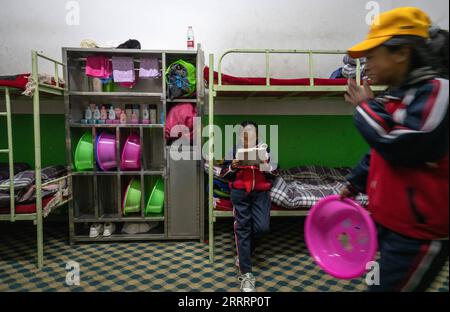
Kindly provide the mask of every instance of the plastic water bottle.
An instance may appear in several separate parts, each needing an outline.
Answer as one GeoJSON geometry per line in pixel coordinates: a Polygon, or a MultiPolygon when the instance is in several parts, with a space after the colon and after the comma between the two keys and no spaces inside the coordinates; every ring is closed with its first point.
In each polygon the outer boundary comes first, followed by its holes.
{"type": "Polygon", "coordinates": [[[190,26],[188,27],[187,36],[187,49],[190,50],[194,50],[195,48],[194,34],[192,26],[190,26]]]}

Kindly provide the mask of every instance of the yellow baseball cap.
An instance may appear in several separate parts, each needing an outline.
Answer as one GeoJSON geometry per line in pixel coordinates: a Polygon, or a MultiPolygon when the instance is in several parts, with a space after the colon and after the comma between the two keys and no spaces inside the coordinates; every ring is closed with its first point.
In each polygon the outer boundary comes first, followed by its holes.
{"type": "Polygon", "coordinates": [[[393,37],[399,35],[412,35],[425,38],[429,38],[429,29],[431,25],[431,21],[427,14],[421,10],[415,7],[401,7],[380,14],[375,18],[370,28],[370,31],[365,40],[352,47],[348,51],[349,55],[354,58],[359,58],[364,56],[365,52],[379,46],[393,37]]]}

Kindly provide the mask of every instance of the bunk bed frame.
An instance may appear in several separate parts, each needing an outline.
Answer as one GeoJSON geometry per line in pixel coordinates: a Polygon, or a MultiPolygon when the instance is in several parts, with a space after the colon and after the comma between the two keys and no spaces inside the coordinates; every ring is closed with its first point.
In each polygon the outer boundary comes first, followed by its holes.
{"type": "MultiPolygon", "coordinates": [[[[209,135],[208,158],[210,162],[208,170],[208,177],[209,189],[213,190],[214,166],[212,165],[214,152],[214,135],[213,131],[214,117],[214,106],[215,102],[218,98],[235,95],[236,93],[243,94],[245,98],[255,96],[276,96],[276,98],[303,96],[323,96],[323,94],[330,96],[343,95],[347,88],[347,85],[316,85],[315,81],[313,56],[326,54],[331,55],[346,55],[347,51],[333,50],[285,50],[263,49],[233,49],[225,52],[219,57],[217,83],[214,79],[214,54],[209,54],[209,70],[208,77],[209,85],[208,90],[209,108],[208,112],[209,120],[209,135]],[[261,54],[265,55],[265,85],[231,85],[222,83],[222,64],[224,57],[231,54],[261,54]],[[308,76],[309,80],[309,85],[272,85],[270,74],[270,54],[299,54],[308,56],[309,72],[308,76]]],[[[218,218],[233,217],[232,211],[219,211],[214,209],[213,196],[213,191],[208,193],[208,204],[209,210],[208,217],[209,225],[208,229],[209,235],[209,259],[212,264],[214,261],[215,250],[214,237],[214,223],[218,218]]],[[[271,210],[270,215],[274,217],[305,216],[308,214],[308,210],[271,210]]],[[[361,67],[360,60],[356,59],[356,78],[357,85],[361,85],[361,67]]],[[[386,88],[383,86],[373,86],[372,91],[381,91],[386,88]]]]}
{"type": "MultiPolygon", "coordinates": [[[[60,182],[64,180],[70,188],[70,176],[68,175],[42,183],[41,170],[41,143],[40,120],[40,97],[41,93],[51,96],[63,97],[66,89],[59,85],[59,71],[60,65],[63,69],[65,64],[32,50],[31,56],[32,60],[32,67],[31,76],[36,83],[34,92],[32,96],[33,110],[34,156],[35,167],[34,165],[35,177],[36,211],[33,213],[17,213],[14,197],[14,169],[13,138],[12,134],[13,129],[12,125],[11,96],[17,93],[20,95],[20,90],[9,87],[0,87],[5,93],[5,112],[0,112],[0,117],[6,117],[7,135],[7,149],[0,149],[0,154],[8,154],[9,177],[11,182],[9,186],[10,202],[10,209],[8,214],[0,214],[0,221],[8,221],[12,222],[25,220],[32,221],[36,225],[37,237],[37,266],[40,270],[44,264],[43,257],[43,218],[42,195],[42,188],[52,183],[60,182]],[[54,75],[55,85],[51,85],[46,83],[39,83],[39,75],[38,66],[40,58],[54,64],[54,75]]],[[[53,210],[63,205],[72,199],[70,194],[66,197],[61,199],[52,209],[53,210]]],[[[62,194],[61,182],[56,193],[62,194]]]]}

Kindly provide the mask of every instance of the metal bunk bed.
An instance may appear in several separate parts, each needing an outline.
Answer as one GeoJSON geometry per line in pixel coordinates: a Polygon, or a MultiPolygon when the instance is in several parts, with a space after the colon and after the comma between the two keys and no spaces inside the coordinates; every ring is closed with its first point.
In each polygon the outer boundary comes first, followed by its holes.
{"type": "Polygon", "coordinates": [[[32,51],[32,69],[31,76],[34,82],[36,82],[34,92],[32,96],[33,110],[34,153],[35,159],[34,171],[35,173],[35,212],[29,213],[17,213],[16,208],[14,189],[14,160],[13,134],[11,103],[11,96],[17,93],[20,95],[20,90],[14,88],[1,86],[0,87],[5,93],[5,104],[6,110],[0,113],[0,117],[6,117],[7,139],[7,149],[0,149],[0,154],[8,154],[9,179],[10,178],[9,188],[10,202],[9,213],[4,214],[0,214],[0,221],[8,221],[12,222],[25,220],[32,221],[36,225],[37,235],[37,266],[39,269],[43,267],[43,214],[42,189],[51,184],[58,184],[57,190],[53,198],[57,200],[52,202],[50,211],[59,207],[71,200],[71,194],[66,192],[70,189],[70,176],[67,175],[42,183],[41,169],[41,142],[40,119],[40,93],[63,98],[66,89],[59,84],[59,73],[60,65],[63,69],[64,64],[58,61],[41,54],[36,51],[32,51]],[[54,67],[54,76],[55,84],[40,83],[38,67],[39,59],[53,63],[54,67]]]}
{"type": "MultiPolygon", "coordinates": [[[[233,49],[225,52],[220,56],[217,71],[217,78],[215,81],[214,68],[214,55],[210,53],[209,58],[208,86],[209,92],[209,135],[208,158],[210,162],[208,169],[208,178],[209,190],[213,190],[214,166],[212,165],[214,152],[214,136],[213,132],[214,116],[214,104],[216,99],[231,96],[237,96],[246,98],[254,96],[271,96],[276,98],[291,97],[318,96],[316,97],[343,95],[347,88],[345,84],[334,85],[319,82],[314,76],[314,68],[313,55],[344,55],[348,52],[337,50],[333,51],[329,50],[285,50],[263,49],[233,49]],[[230,54],[261,54],[265,55],[265,84],[252,85],[246,84],[239,84],[231,82],[223,83],[222,62],[225,56],[230,54]],[[298,79],[303,81],[301,85],[297,85],[292,81],[288,84],[284,85],[271,83],[272,79],[270,76],[270,54],[303,54],[308,56],[309,71],[307,79],[298,79]]],[[[209,256],[210,262],[214,262],[214,223],[217,218],[232,217],[233,215],[231,211],[219,211],[214,209],[213,196],[213,191],[208,191],[208,205],[209,209],[208,218],[209,225],[208,229],[209,235],[209,256]]],[[[271,210],[271,216],[275,217],[288,216],[307,216],[308,210],[271,210]]],[[[356,61],[356,83],[361,86],[361,66],[359,58],[356,61]]],[[[372,90],[376,92],[384,90],[385,86],[373,86],[372,90]]],[[[325,81],[330,79],[321,79],[325,81]]]]}

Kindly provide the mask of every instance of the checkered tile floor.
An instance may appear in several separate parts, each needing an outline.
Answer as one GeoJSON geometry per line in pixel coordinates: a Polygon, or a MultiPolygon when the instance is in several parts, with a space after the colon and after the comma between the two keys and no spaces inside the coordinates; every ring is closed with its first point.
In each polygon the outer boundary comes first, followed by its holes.
{"type": "MultiPolygon", "coordinates": [[[[197,242],[151,242],[78,244],[71,247],[67,242],[67,228],[51,223],[45,225],[45,266],[43,270],[37,270],[35,266],[35,227],[28,223],[0,223],[0,291],[239,291],[236,270],[233,264],[234,260],[232,226],[229,219],[218,223],[216,227],[216,261],[214,265],[209,264],[207,245],[197,242]],[[66,263],[71,260],[80,264],[80,286],[66,286],[66,263]]],[[[333,278],[323,273],[313,262],[306,249],[302,236],[302,222],[298,219],[277,219],[272,221],[272,231],[257,248],[254,272],[257,277],[257,286],[259,291],[365,291],[365,286],[363,279],[344,281],[333,278]]],[[[429,291],[449,291],[449,269],[448,263],[429,291]]]]}

